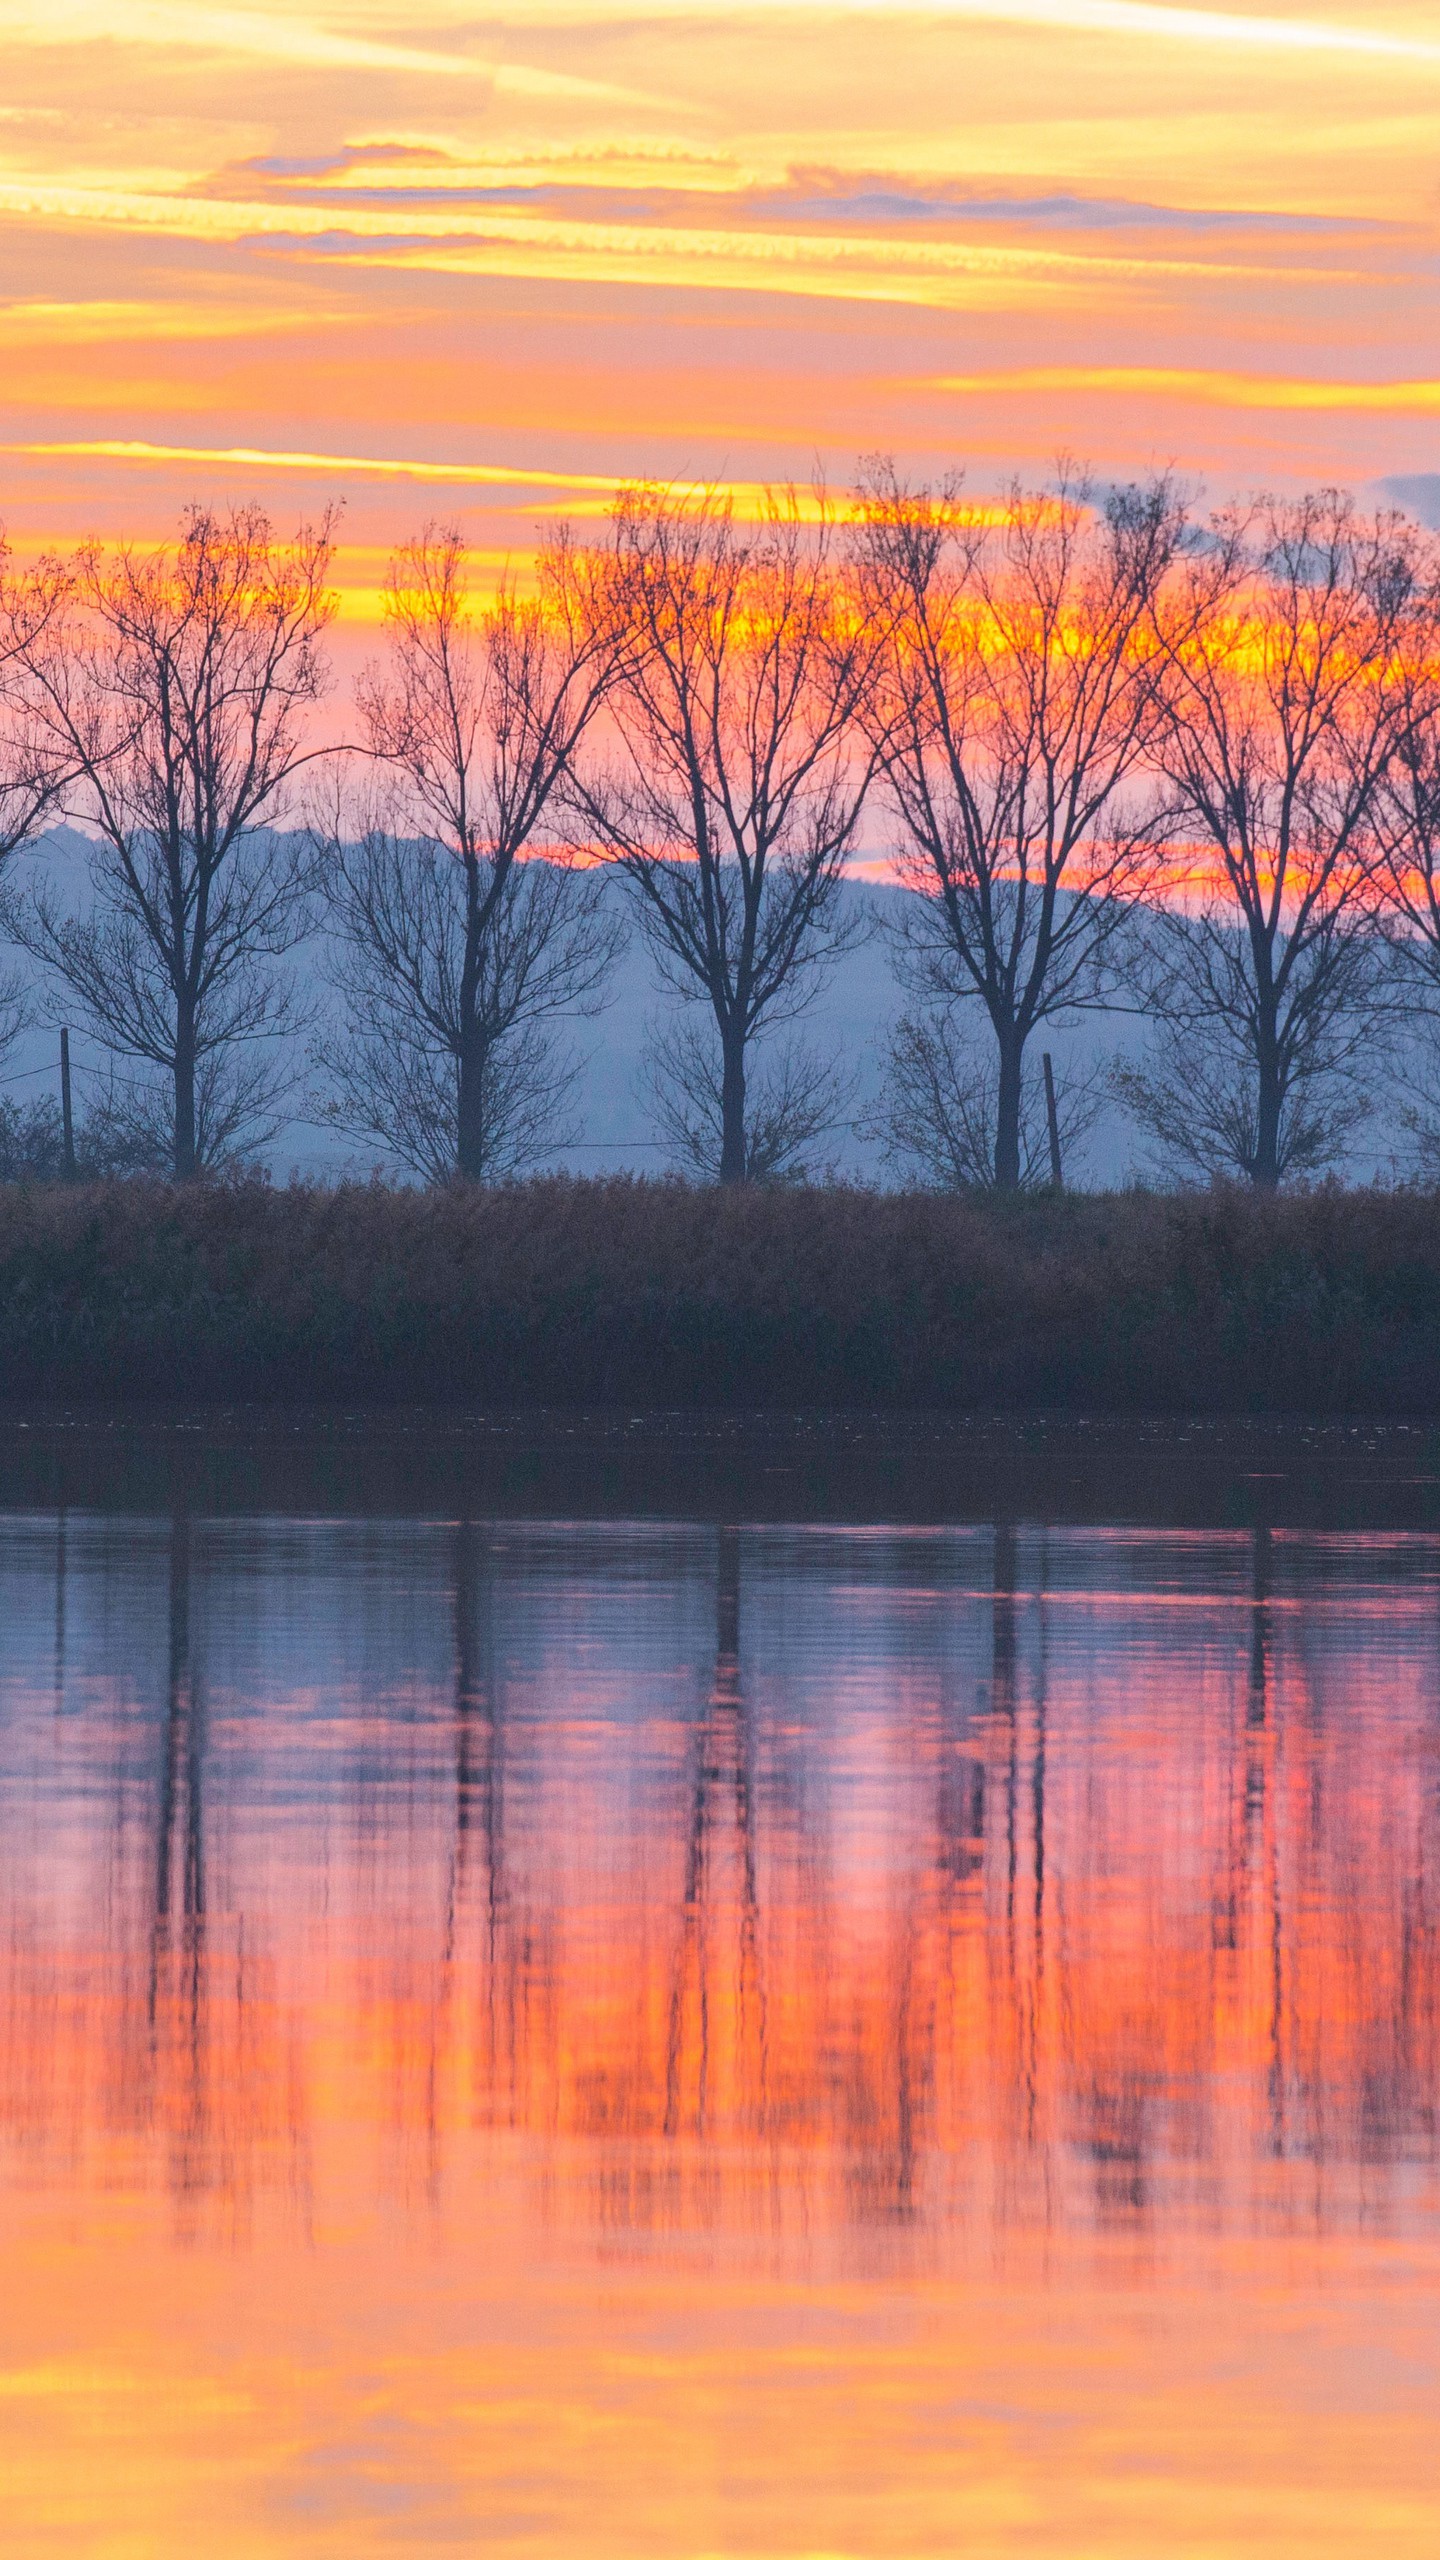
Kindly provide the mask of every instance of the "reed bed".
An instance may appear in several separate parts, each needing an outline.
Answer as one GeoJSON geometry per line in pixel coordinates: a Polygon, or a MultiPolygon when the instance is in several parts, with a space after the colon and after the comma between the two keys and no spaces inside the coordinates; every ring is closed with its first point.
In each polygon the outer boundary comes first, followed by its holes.
{"type": "Polygon", "coordinates": [[[175,1399],[666,1408],[859,1408],[1403,1414],[1440,1412],[1440,1195],[1406,1191],[1082,1195],[998,1201],[841,1188],[725,1190],[619,1178],[535,1180],[495,1189],[113,1183],[0,1191],[0,1392],[155,1402],[175,1399]]]}

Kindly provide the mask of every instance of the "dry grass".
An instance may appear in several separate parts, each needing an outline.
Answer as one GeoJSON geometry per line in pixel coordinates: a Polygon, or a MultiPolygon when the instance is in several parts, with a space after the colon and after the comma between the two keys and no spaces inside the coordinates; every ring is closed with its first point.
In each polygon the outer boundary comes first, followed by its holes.
{"type": "Polygon", "coordinates": [[[557,1180],[433,1193],[373,1186],[176,1188],[139,1182],[0,1191],[0,1355],[7,1394],[665,1406],[1079,1409],[1111,1411],[1440,1413],[1440,1195],[1330,1190],[1275,1200],[1229,1190],[1180,1198],[1137,1193],[1001,1203],[832,1188],[727,1192],[627,1179],[557,1180]]]}

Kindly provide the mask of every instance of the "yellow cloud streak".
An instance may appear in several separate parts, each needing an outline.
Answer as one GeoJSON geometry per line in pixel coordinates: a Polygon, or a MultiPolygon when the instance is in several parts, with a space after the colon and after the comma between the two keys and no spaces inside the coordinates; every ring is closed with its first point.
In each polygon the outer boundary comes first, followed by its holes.
{"type": "MultiPolygon", "coordinates": [[[[1358,57],[1398,66],[1440,66],[1440,41],[1373,28],[1163,4],[1158,0],[839,0],[785,0],[746,0],[726,14],[726,22],[819,9],[826,15],[942,19],[1043,28],[1082,35],[1101,35],[1256,52],[1358,57]]],[[[546,6],[543,0],[525,14],[527,25],[589,24],[603,13],[595,6],[546,6]]],[[[642,21],[677,17],[703,20],[706,13],[691,0],[640,0],[625,16],[642,21]]]]}
{"type": "Polygon", "coordinates": [[[586,187],[616,190],[684,190],[687,195],[731,197],[749,187],[784,182],[789,170],[783,154],[740,159],[730,152],[703,153],[679,143],[631,141],[623,145],[587,144],[582,138],[552,146],[492,147],[461,158],[452,139],[418,132],[358,132],[349,139],[346,156],[337,166],[318,168],[304,177],[305,193],[319,198],[332,190],[407,188],[419,183],[436,195],[502,187],[586,187]],[[436,154],[417,167],[413,153],[436,154]]]}
{"type": "Polygon", "coordinates": [[[12,0],[5,17],[5,42],[41,50],[121,44],[173,54],[177,49],[306,69],[479,82],[522,97],[591,99],[632,106],[652,106],[657,102],[632,89],[568,73],[339,33],[302,16],[278,17],[267,13],[174,5],[168,0],[127,0],[123,9],[98,8],[83,0],[56,0],[56,6],[17,8],[12,0]]]}
{"type": "Polygon", "coordinates": [[[79,344],[120,339],[193,341],[199,339],[236,337],[336,325],[345,315],[274,306],[222,306],[118,300],[36,301],[0,304],[0,344],[79,344]]]}
{"type": "Polygon", "coordinates": [[[245,447],[208,447],[173,445],[139,440],[91,439],[87,440],[22,442],[0,445],[0,453],[27,458],[85,458],[156,464],[187,462],[336,475],[363,475],[452,484],[470,483],[501,487],[543,487],[561,490],[590,490],[613,494],[624,483],[618,476],[560,473],[537,469],[492,465],[437,462],[385,457],[351,456],[245,447]]]}
{"type": "MultiPolygon", "coordinates": [[[[0,443],[0,455],[26,459],[86,459],[145,465],[191,464],[204,468],[225,467],[334,477],[361,476],[443,486],[543,491],[576,498],[570,512],[580,515],[603,514],[621,489],[632,484],[634,475],[567,472],[532,467],[375,456],[357,456],[242,446],[206,447],[120,439],[86,439],[0,443]]],[[[744,519],[762,516],[771,493],[767,483],[723,480],[701,484],[677,484],[679,494],[708,492],[728,501],[744,519]]],[[[829,502],[822,493],[803,486],[795,490],[795,504],[803,521],[818,521],[829,502]]]]}
{"type": "Polygon", "coordinates": [[[565,221],[504,212],[417,211],[407,207],[348,207],[341,224],[329,204],[255,202],[86,187],[13,178],[0,183],[0,213],[221,241],[323,241],[332,256],[374,266],[408,266],[443,273],[706,287],[947,308],[974,308],[1022,296],[1053,299],[1062,289],[1073,303],[1077,287],[1153,280],[1358,282],[1334,269],[1273,268],[1221,260],[1164,258],[905,237],[565,221]]]}
{"type": "Polygon", "coordinates": [[[125,0],[125,6],[96,5],[90,0],[44,0],[44,5],[26,7],[11,0],[5,11],[5,42],[46,49],[97,44],[216,52],[330,70],[356,69],[468,78],[487,76],[488,66],[468,56],[333,32],[298,12],[284,18],[263,12],[169,5],[167,0],[125,0]]]}
{"type": "Polygon", "coordinates": [[[930,387],[969,396],[1062,392],[1161,396],[1236,408],[1440,413],[1440,380],[1405,380],[1382,383],[1312,381],[1224,372],[1153,367],[1042,367],[979,375],[944,377],[930,387]]]}
{"type": "MultiPolygon", "coordinates": [[[[416,46],[402,39],[338,32],[317,14],[180,5],[178,0],[128,0],[120,10],[91,0],[11,1],[6,13],[6,40],[41,48],[98,43],[218,52],[326,69],[401,73],[447,80],[495,76],[494,67],[463,53],[416,46]]],[[[978,21],[1230,50],[1355,57],[1398,66],[1440,66],[1440,41],[1383,28],[1177,5],[1158,0],[844,0],[845,14],[978,21]]],[[[535,0],[516,14],[526,28],[605,23],[613,13],[589,0],[578,6],[535,0]]],[[[836,0],[744,0],[724,15],[726,23],[819,9],[834,16],[836,0]]],[[[629,19],[718,18],[722,13],[689,0],[639,0],[629,19]]],[[[463,40],[471,25],[457,14],[455,31],[463,40]]],[[[558,83],[563,75],[534,75],[558,83]]]]}

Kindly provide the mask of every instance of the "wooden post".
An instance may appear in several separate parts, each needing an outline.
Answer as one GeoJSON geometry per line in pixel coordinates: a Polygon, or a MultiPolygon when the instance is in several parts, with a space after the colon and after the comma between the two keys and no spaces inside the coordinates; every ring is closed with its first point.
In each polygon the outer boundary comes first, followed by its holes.
{"type": "Polygon", "coordinates": [[[76,1179],[76,1167],[68,1027],[60,1029],[60,1064],[63,1134],[63,1173],[67,1182],[76,1179]]]}
{"type": "Polygon", "coordinates": [[[1063,1187],[1062,1167],[1056,1094],[1051,1055],[1047,1051],[1042,1057],[1045,1090],[1052,1186],[1058,1191],[1063,1187]]]}

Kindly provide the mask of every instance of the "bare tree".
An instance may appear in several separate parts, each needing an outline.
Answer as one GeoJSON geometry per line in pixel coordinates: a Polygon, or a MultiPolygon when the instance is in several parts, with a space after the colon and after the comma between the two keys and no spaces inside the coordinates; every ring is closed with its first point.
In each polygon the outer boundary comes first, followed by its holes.
{"type": "Polygon", "coordinates": [[[47,557],[28,572],[16,572],[4,530],[0,525],[0,864],[26,842],[57,806],[67,778],[67,763],[46,723],[39,719],[27,674],[31,656],[41,647],[64,607],[68,583],[59,563],[47,557]]]}
{"type": "Polygon", "coordinates": [[[326,1109],[331,1120],[379,1143],[429,1180],[496,1178],[523,1168],[564,1137],[563,1110],[575,1074],[546,1027],[555,1016],[593,1011],[617,953],[619,928],[605,901],[603,872],[576,867],[547,828],[560,783],[604,697],[614,664],[613,631],[583,561],[560,535],[541,556],[539,596],[525,601],[508,588],[477,618],[469,603],[465,547],[457,531],[431,526],[394,557],[386,586],[387,662],[367,672],[358,697],[366,749],[380,778],[358,820],[330,825],[329,872],[341,950],[335,974],[348,1019],[319,1050],[337,1088],[326,1109]]]}
{"type": "Polygon", "coordinates": [[[1405,1062],[1407,1090],[1400,1118],[1416,1142],[1421,1161],[1432,1173],[1440,1159],[1440,1077],[1433,1045],[1433,1026],[1440,1013],[1440,547],[1429,541],[1419,560],[1413,609],[1393,671],[1396,747],[1375,795],[1374,825],[1379,854],[1375,875],[1382,925],[1408,995],[1418,1048],[1405,1062]]]}
{"type": "Polygon", "coordinates": [[[728,501],[711,491],[692,498],[645,486],[619,500],[603,592],[626,641],[610,712],[618,750],[607,765],[575,773],[569,795],[581,826],[629,881],[644,930],[667,985],[710,1015],[714,1061],[703,1067],[693,1039],[671,1047],[680,1151],[723,1182],[743,1182],[796,1153],[825,1107],[811,1078],[777,1069],[770,1079],[766,1143],[757,1149],[748,1079],[756,1038],[793,1021],[863,922],[842,912],[840,890],[874,763],[855,718],[874,671],[879,637],[855,615],[838,554],[837,524],[822,498],[809,524],[794,490],[775,498],[754,533],[737,530],[728,501]]]}
{"type": "MultiPolygon", "coordinates": [[[[73,1128],[73,1161],[81,1179],[105,1179],[139,1174],[164,1175],[172,1160],[167,1131],[131,1089],[121,1084],[112,1072],[99,1092],[92,1091],[73,1128]]],[[[67,1175],[67,1152],[61,1107],[52,1096],[45,1095],[25,1105],[0,1097],[0,1182],[58,1181],[67,1175]]]]}
{"type": "MultiPolygon", "coordinates": [[[[979,1027],[967,1030],[952,1010],[926,1016],[906,1015],[896,1023],[884,1047],[882,1087],[877,1101],[856,1125],[859,1134],[878,1143],[888,1164],[929,1188],[947,1191],[996,1189],[995,1134],[998,1101],[995,1045],[976,1036],[979,1027]]],[[[1020,1089],[1018,1183],[1005,1188],[1046,1189],[1053,1180],[1045,1102],[1038,1073],[1026,1060],[1020,1089]]],[[[1057,1131],[1064,1162],[1070,1165],[1104,1109],[1107,1078],[1099,1068],[1059,1081],[1057,1131]]]]}
{"type": "Polygon", "coordinates": [[[1066,471],[1053,494],[1012,489],[999,521],[966,508],[957,483],[912,491],[885,461],[872,465],[861,492],[865,585],[871,611],[888,631],[884,686],[870,712],[897,837],[895,864],[912,896],[897,932],[903,977],[929,1007],[965,1002],[981,1011],[994,1044],[993,1117],[988,1141],[994,1186],[1013,1189],[1024,1180],[1024,1060],[1038,1026],[1114,1000],[1118,939],[1164,861],[1152,795],[1138,786],[1156,721],[1159,674],[1152,630],[1156,599],[1184,531],[1184,504],[1168,478],[1100,496],[1066,471]]]}
{"type": "MultiPolygon", "coordinates": [[[[744,1182],[781,1183],[808,1179],[816,1171],[813,1146],[841,1126],[853,1099],[854,1077],[841,1072],[832,1060],[792,1034],[766,1046],[757,1070],[752,1064],[746,1076],[744,1182]]],[[[656,1117],[679,1167],[700,1180],[713,1179],[724,1145],[724,1084],[716,1044],[689,1017],[652,1034],[644,1059],[656,1117]]]]}
{"type": "MultiPolygon", "coordinates": [[[[0,871],[20,848],[32,839],[59,803],[66,778],[65,765],[36,714],[27,677],[28,661],[63,607],[66,580],[59,563],[47,557],[26,573],[14,570],[4,531],[0,526],[0,871]]],[[[0,968],[0,1057],[7,1052],[32,1016],[32,993],[18,970],[0,968]]],[[[7,1103],[4,1153],[8,1162],[24,1163],[27,1140],[19,1132],[24,1115],[7,1103]]],[[[13,928],[14,906],[7,897],[3,911],[4,923],[13,928]]]]}
{"type": "Polygon", "coordinates": [[[1378,793],[1404,725],[1398,656],[1415,597],[1419,538],[1395,515],[1363,519],[1344,495],[1325,491],[1290,503],[1265,500],[1217,516],[1211,538],[1174,579],[1163,619],[1167,716],[1159,753],[1173,793],[1172,824],[1191,849],[1173,904],[1151,920],[1141,986],[1161,1029],[1152,1059],[1122,1071],[1122,1097],[1165,1156],[1197,1173],[1239,1173],[1262,1188],[1333,1163],[1367,1109],[1362,1073],[1387,1002],[1373,891],[1378,793]]]}
{"type": "Polygon", "coordinates": [[[1440,996],[1440,546],[1428,543],[1414,558],[1415,579],[1412,606],[1390,669],[1393,751],[1381,775],[1374,802],[1373,823],[1378,849],[1377,882],[1404,952],[1413,963],[1423,984],[1440,996]]]}
{"type": "Polygon", "coordinates": [[[175,1177],[184,1180],[272,1134],[286,1070],[273,1061],[273,1039],[296,1025],[296,1007],[273,965],[306,931],[314,860],[304,839],[283,834],[291,779],[313,751],[306,717],[325,687],[320,640],[334,608],[326,587],[332,548],[330,519],[280,548],[262,511],[248,506],[222,515],[192,508],[177,546],[145,554],[82,549],[69,572],[64,606],[24,649],[28,696],[45,750],[70,771],[64,804],[95,832],[91,906],[70,913],[43,886],[17,921],[18,936],[72,991],[95,1038],[114,1055],[139,1062],[148,1085],[137,1108],[163,1113],[175,1177]]]}

